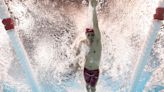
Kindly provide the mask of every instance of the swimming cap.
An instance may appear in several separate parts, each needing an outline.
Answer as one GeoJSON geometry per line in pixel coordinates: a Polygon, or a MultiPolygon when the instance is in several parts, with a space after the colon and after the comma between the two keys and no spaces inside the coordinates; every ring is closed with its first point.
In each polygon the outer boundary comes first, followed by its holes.
{"type": "Polygon", "coordinates": [[[94,30],[90,28],[86,28],[86,33],[90,33],[94,32],[94,30]]]}

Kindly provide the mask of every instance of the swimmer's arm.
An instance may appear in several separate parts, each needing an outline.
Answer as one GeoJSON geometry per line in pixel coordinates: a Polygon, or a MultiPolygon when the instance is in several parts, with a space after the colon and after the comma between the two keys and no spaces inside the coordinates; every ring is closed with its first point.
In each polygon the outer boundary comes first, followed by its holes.
{"type": "Polygon", "coordinates": [[[82,45],[85,41],[86,40],[82,40],[81,42],[80,40],[78,47],[76,49],[76,56],[78,56],[79,55],[81,51],[80,50],[82,45]]]}
{"type": "Polygon", "coordinates": [[[99,29],[97,17],[96,10],[95,8],[93,11],[93,27],[95,32],[95,36],[100,39],[101,39],[101,34],[99,29]]]}
{"type": "Polygon", "coordinates": [[[99,29],[97,16],[96,9],[97,1],[96,0],[92,0],[91,4],[92,3],[93,3],[92,8],[93,6],[93,12],[92,10],[93,14],[92,12],[93,16],[92,14],[93,18],[93,27],[95,32],[95,36],[99,39],[101,39],[101,34],[99,29]],[[95,3],[96,3],[96,4],[95,5],[95,3]]]}

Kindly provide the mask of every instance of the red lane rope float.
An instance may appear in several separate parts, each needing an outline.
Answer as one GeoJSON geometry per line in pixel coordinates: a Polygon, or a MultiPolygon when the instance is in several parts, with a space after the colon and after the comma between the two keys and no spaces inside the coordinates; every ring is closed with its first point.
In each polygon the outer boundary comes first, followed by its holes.
{"type": "Polygon", "coordinates": [[[12,18],[5,18],[7,19],[3,19],[2,22],[4,25],[6,30],[9,30],[14,29],[14,22],[12,18]]]}
{"type": "Polygon", "coordinates": [[[154,14],[154,19],[160,20],[164,20],[164,8],[157,8],[156,10],[156,14],[154,14]]]}

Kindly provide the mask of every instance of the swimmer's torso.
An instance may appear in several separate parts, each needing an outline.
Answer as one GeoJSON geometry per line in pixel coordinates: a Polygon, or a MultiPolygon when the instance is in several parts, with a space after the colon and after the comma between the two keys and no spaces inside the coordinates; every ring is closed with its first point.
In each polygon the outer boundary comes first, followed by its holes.
{"type": "Polygon", "coordinates": [[[99,66],[101,54],[102,47],[100,39],[96,38],[95,38],[91,46],[90,47],[89,51],[85,57],[86,59],[85,66],[87,69],[94,70],[99,68],[99,66]]]}

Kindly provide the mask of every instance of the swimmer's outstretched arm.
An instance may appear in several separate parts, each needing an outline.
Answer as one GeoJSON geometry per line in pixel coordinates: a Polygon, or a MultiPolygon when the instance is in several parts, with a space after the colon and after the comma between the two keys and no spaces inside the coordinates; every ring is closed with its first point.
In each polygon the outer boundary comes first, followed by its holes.
{"type": "Polygon", "coordinates": [[[97,15],[96,11],[97,1],[95,0],[91,0],[91,3],[90,1],[92,8],[93,6],[93,12],[92,10],[93,18],[92,16],[93,20],[92,18],[93,22],[93,27],[95,32],[95,36],[100,39],[101,39],[101,34],[99,29],[97,15]]]}

